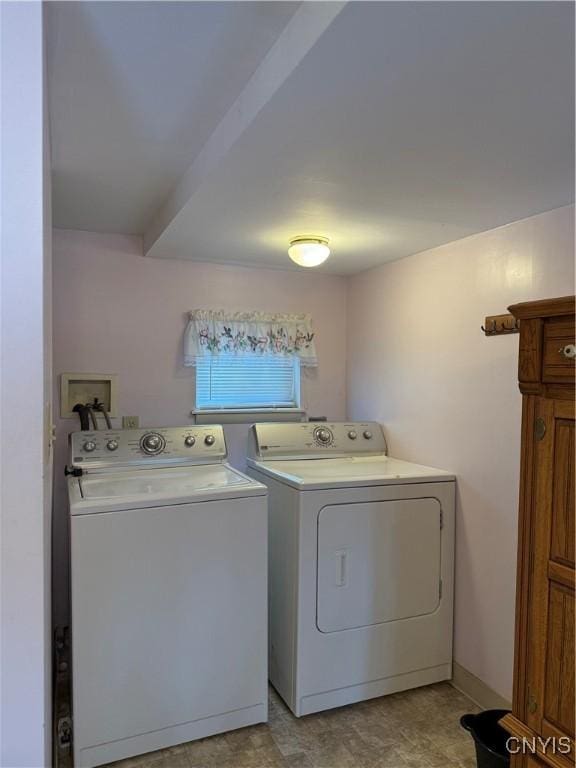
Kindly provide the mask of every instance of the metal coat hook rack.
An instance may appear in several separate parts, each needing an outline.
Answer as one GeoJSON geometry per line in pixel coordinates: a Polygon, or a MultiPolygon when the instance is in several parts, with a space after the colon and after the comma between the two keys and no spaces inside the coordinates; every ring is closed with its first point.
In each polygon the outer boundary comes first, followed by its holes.
{"type": "Polygon", "coordinates": [[[503,315],[486,316],[484,324],[480,327],[486,336],[505,335],[516,333],[518,333],[520,329],[520,321],[511,314],[501,314],[503,315]]]}

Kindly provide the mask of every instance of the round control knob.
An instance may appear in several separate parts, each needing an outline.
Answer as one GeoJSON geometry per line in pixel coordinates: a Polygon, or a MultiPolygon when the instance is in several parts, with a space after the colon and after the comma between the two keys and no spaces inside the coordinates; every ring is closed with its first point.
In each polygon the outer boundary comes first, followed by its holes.
{"type": "Polygon", "coordinates": [[[140,443],[142,450],[149,454],[155,454],[159,453],[163,450],[165,443],[161,435],[154,433],[147,433],[142,438],[140,443]]]}
{"type": "Polygon", "coordinates": [[[83,443],[83,450],[87,452],[93,452],[96,448],[96,443],[93,441],[89,440],[83,443]]]}
{"type": "Polygon", "coordinates": [[[106,446],[109,451],[114,451],[118,449],[119,445],[118,441],[114,439],[112,439],[108,441],[106,446]]]}
{"type": "Polygon", "coordinates": [[[363,433],[363,437],[368,440],[372,439],[372,432],[369,430],[365,430],[363,433]]]}
{"type": "Polygon", "coordinates": [[[315,430],[314,435],[315,439],[320,443],[324,445],[329,445],[333,439],[333,435],[330,429],[321,427],[320,427],[315,430]]]}
{"type": "Polygon", "coordinates": [[[357,432],[354,430],[350,430],[348,433],[348,435],[349,439],[354,440],[358,439],[357,438],[357,432]]]}
{"type": "Polygon", "coordinates": [[[195,437],[191,435],[187,435],[184,441],[184,442],[187,447],[192,447],[195,443],[195,437]]]}
{"type": "Polygon", "coordinates": [[[215,443],[216,439],[214,435],[210,434],[205,437],[204,442],[207,446],[211,446],[215,443]]]}

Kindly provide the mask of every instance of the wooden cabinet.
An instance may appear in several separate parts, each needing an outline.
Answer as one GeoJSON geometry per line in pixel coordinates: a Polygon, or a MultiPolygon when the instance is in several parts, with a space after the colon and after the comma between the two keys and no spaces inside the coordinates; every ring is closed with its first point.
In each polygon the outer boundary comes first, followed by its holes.
{"type": "Polygon", "coordinates": [[[523,399],[521,471],[513,712],[501,722],[511,734],[536,745],[537,755],[519,754],[512,758],[512,768],[528,768],[539,765],[561,768],[574,766],[574,721],[575,717],[574,670],[575,501],[574,492],[575,437],[574,388],[574,296],[558,299],[520,304],[510,307],[510,311],[520,322],[519,381],[523,399]]]}
{"type": "Polygon", "coordinates": [[[525,764],[526,768],[547,768],[548,764],[543,762],[539,759],[533,756],[527,756],[525,759],[525,764]]]}

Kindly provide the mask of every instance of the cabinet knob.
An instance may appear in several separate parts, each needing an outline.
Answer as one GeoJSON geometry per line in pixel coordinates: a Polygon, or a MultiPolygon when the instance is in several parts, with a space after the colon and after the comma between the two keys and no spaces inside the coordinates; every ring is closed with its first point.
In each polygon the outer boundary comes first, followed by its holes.
{"type": "Polygon", "coordinates": [[[572,344],[568,344],[558,350],[560,354],[562,354],[565,358],[572,359],[576,358],[576,345],[572,344]]]}

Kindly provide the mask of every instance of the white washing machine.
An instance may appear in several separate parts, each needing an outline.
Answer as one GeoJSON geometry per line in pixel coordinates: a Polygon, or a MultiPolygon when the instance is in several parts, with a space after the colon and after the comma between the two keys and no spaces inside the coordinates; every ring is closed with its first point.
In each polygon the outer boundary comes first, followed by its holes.
{"type": "Polygon", "coordinates": [[[447,472],[387,457],[383,431],[377,423],[321,423],[259,424],[251,427],[249,474],[269,487],[269,676],[273,685],[297,716],[448,679],[452,668],[453,589],[455,477],[447,472]]]}
{"type": "Polygon", "coordinates": [[[266,487],[227,465],[224,434],[220,425],[147,430],[78,432],[71,435],[71,476],[68,481],[70,505],[73,706],[74,766],[93,766],[267,720],[267,534],[266,487]]]}

